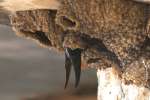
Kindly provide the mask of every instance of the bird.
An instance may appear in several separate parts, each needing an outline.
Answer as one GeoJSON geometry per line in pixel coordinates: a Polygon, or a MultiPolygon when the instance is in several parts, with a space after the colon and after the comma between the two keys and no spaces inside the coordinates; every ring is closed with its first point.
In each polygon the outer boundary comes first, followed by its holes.
{"type": "Polygon", "coordinates": [[[68,83],[71,69],[71,65],[74,69],[75,75],[75,87],[77,87],[80,81],[81,69],[81,55],[82,49],[78,48],[77,48],[73,50],[70,48],[65,48],[65,62],[66,76],[65,88],[66,88],[68,83]]]}

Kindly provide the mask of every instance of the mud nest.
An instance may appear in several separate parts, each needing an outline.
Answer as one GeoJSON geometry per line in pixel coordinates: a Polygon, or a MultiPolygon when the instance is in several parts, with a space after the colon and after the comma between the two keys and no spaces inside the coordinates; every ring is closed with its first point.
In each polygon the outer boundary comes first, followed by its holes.
{"type": "Polygon", "coordinates": [[[150,87],[150,39],[149,24],[150,20],[149,11],[149,5],[143,3],[139,3],[129,0],[69,0],[60,0],[61,4],[60,8],[57,10],[49,10],[51,9],[40,10],[18,11],[10,17],[11,21],[11,25],[18,35],[24,36],[33,39],[37,41],[41,44],[49,48],[52,48],[60,52],[64,51],[64,45],[70,48],[81,48],[85,50],[82,53],[82,67],[91,67],[95,68],[104,69],[110,67],[114,67],[119,70],[119,74],[122,79],[127,83],[133,83],[137,85],[141,85],[146,87],[150,87]]]}

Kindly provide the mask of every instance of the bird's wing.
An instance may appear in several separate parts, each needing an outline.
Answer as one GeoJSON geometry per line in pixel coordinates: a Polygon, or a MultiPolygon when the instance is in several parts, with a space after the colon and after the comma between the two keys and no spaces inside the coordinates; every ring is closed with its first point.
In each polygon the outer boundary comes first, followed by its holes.
{"type": "Polygon", "coordinates": [[[72,62],[74,68],[75,74],[75,87],[77,87],[80,81],[81,69],[81,49],[75,49],[74,51],[73,49],[72,62]]]}
{"type": "Polygon", "coordinates": [[[66,76],[65,89],[67,87],[70,75],[71,68],[72,64],[71,61],[67,48],[65,50],[65,64],[66,76]]]}
{"type": "Polygon", "coordinates": [[[67,60],[66,58],[66,65],[65,63],[66,67],[66,80],[67,78],[65,86],[66,88],[68,81],[69,78],[71,65],[73,66],[75,74],[75,87],[77,87],[80,81],[81,69],[81,55],[82,49],[77,48],[77,49],[72,50],[71,48],[66,48],[65,52],[67,60]]]}

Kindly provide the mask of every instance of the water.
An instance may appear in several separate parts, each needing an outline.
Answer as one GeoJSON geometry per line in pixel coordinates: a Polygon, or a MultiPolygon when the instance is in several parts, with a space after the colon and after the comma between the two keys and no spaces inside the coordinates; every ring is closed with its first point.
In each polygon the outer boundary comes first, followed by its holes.
{"type": "Polygon", "coordinates": [[[65,75],[64,60],[64,56],[56,53],[56,52],[41,47],[31,40],[24,39],[16,36],[14,32],[10,29],[12,28],[6,26],[0,25],[0,100],[69,100],[69,98],[77,100],[77,98],[82,100],[96,100],[96,91],[97,86],[96,75],[95,70],[86,70],[82,72],[82,75],[80,85],[76,90],[74,87],[74,75],[71,75],[71,79],[68,86],[68,89],[64,90],[65,75]],[[29,99],[26,98],[31,98],[29,99]]]}

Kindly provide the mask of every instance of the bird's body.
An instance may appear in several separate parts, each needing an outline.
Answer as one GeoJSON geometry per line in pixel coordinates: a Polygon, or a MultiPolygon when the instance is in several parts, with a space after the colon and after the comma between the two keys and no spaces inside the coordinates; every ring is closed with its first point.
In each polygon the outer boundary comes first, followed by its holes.
{"type": "Polygon", "coordinates": [[[72,66],[74,68],[75,78],[75,87],[77,87],[80,81],[81,67],[81,55],[82,49],[78,49],[78,48],[73,50],[70,48],[65,48],[65,62],[66,74],[66,78],[65,89],[66,87],[67,86],[70,74],[71,68],[72,66]]]}

